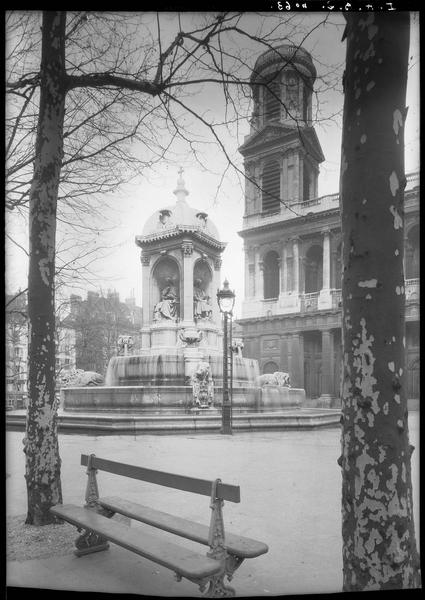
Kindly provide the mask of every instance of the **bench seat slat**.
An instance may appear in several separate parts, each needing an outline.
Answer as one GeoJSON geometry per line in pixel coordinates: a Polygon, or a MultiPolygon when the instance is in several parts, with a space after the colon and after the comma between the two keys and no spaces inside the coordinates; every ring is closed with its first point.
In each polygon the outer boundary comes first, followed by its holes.
{"type": "MultiPolygon", "coordinates": [[[[209,527],[180,517],[129,501],[116,497],[107,497],[98,499],[100,505],[126,516],[172,533],[203,544],[208,545],[209,527]]],[[[268,546],[262,542],[241,536],[225,532],[225,544],[229,553],[242,558],[253,558],[265,553],[268,551],[268,546]]]]}
{"type": "MultiPolygon", "coordinates": [[[[116,474],[164,486],[209,496],[211,495],[212,485],[212,481],[200,479],[182,475],[153,470],[142,467],[117,462],[101,458],[96,456],[93,460],[92,466],[97,469],[116,474]]],[[[217,486],[217,496],[225,500],[237,503],[240,503],[240,487],[231,484],[219,483],[217,486]]],[[[81,466],[88,466],[89,456],[81,454],[81,466]]]]}
{"type": "Polygon", "coordinates": [[[52,513],[76,526],[89,529],[103,536],[110,541],[168,568],[190,579],[199,579],[210,576],[219,572],[221,567],[219,562],[172,543],[167,540],[161,540],[142,531],[138,531],[120,523],[111,520],[88,509],[69,504],[55,506],[50,509],[52,513]]]}

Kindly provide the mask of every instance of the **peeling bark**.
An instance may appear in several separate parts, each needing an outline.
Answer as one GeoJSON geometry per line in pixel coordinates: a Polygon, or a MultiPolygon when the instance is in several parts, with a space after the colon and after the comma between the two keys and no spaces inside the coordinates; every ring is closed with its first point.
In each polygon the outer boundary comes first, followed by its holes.
{"type": "Polygon", "coordinates": [[[29,339],[28,392],[29,399],[24,446],[26,457],[26,478],[28,505],[26,523],[38,525],[48,524],[56,519],[49,513],[50,506],[62,502],[60,471],[60,462],[57,431],[57,408],[55,398],[55,328],[54,293],[56,214],[59,180],[63,151],[63,127],[65,107],[65,65],[64,52],[65,30],[65,13],[46,11],[43,15],[40,102],[33,179],[30,192],[30,242],[28,297],[29,339]]]}
{"type": "Polygon", "coordinates": [[[343,591],[415,588],[420,587],[420,573],[413,519],[411,473],[403,338],[405,334],[405,306],[403,260],[404,123],[409,41],[409,13],[371,13],[363,15],[358,13],[347,14],[347,45],[341,174],[341,204],[343,247],[343,352],[341,457],[342,483],[343,591]]]}

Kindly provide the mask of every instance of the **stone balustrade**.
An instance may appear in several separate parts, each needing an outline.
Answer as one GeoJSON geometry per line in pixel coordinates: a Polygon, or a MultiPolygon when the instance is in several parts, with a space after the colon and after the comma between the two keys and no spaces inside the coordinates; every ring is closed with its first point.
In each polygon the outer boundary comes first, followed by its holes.
{"type": "MultiPolygon", "coordinates": [[[[281,204],[281,210],[272,213],[268,212],[257,212],[243,217],[243,229],[266,225],[283,220],[285,221],[298,216],[304,216],[309,213],[316,213],[333,209],[339,209],[339,193],[313,198],[305,201],[293,203],[281,204]]],[[[406,175],[407,184],[405,190],[413,189],[419,185],[419,171],[406,175]]]]}

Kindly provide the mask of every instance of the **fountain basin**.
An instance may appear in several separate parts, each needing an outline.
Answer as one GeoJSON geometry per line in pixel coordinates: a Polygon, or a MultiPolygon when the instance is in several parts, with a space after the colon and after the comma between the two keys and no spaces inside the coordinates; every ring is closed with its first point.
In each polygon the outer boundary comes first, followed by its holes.
{"type": "MultiPolygon", "coordinates": [[[[66,412],[90,412],[166,414],[183,414],[191,410],[193,401],[192,386],[117,386],[105,387],[96,386],[92,387],[82,387],[64,388],[60,391],[63,408],[66,412]]],[[[242,412],[259,412],[300,407],[305,399],[305,390],[296,388],[279,388],[275,390],[268,389],[276,386],[258,387],[249,387],[240,385],[233,388],[232,406],[235,411],[242,412]]],[[[222,386],[214,387],[214,404],[213,408],[220,409],[222,402],[222,386]]]]}

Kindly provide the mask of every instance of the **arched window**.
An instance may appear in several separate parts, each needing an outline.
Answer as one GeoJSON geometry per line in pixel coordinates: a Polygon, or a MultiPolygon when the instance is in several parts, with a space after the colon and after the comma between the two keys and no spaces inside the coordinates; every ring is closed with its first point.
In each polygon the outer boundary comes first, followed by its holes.
{"type": "Polygon", "coordinates": [[[406,279],[410,279],[419,278],[419,227],[420,226],[416,225],[410,229],[407,236],[406,252],[405,256],[406,270],[406,279]]]}
{"type": "Polygon", "coordinates": [[[262,211],[267,212],[277,212],[280,208],[280,169],[277,161],[272,160],[266,162],[263,168],[262,177],[262,211]]]}
{"type": "Polygon", "coordinates": [[[288,74],[286,81],[287,85],[286,92],[286,111],[290,118],[295,118],[298,109],[299,103],[299,79],[296,73],[292,72],[288,74]]]}
{"type": "Polygon", "coordinates": [[[306,254],[305,267],[305,293],[312,293],[320,291],[322,289],[323,269],[323,251],[321,247],[322,246],[314,245],[309,248],[306,254]]]}
{"type": "Polygon", "coordinates": [[[265,363],[263,367],[263,374],[272,374],[279,370],[279,368],[275,361],[269,361],[265,363]]]}
{"type": "Polygon", "coordinates": [[[265,121],[275,121],[280,119],[281,104],[280,93],[280,85],[276,79],[273,78],[267,82],[264,91],[264,117],[265,121]]]}
{"type": "Polygon", "coordinates": [[[279,295],[279,258],[278,254],[274,251],[269,251],[266,256],[264,260],[264,298],[267,299],[277,298],[279,295]]]}

